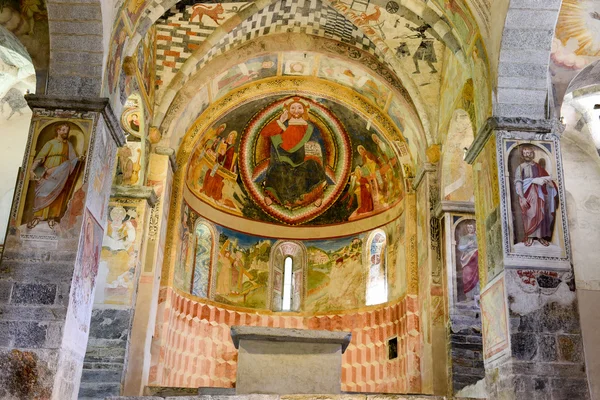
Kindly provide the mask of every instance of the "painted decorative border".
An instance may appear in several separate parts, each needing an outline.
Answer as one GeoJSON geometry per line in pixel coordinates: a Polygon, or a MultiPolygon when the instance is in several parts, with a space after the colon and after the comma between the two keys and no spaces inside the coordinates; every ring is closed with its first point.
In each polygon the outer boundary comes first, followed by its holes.
{"type": "Polygon", "coordinates": [[[566,197],[564,191],[564,182],[559,138],[553,134],[540,134],[525,132],[517,132],[497,131],[496,146],[498,165],[498,174],[500,187],[502,219],[504,263],[509,266],[533,268],[537,267],[545,269],[561,269],[570,268],[571,256],[570,243],[568,231],[566,209],[566,197]],[[556,167],[557,181],[561,224],[558,230],[559,240],[563,246],[564,257],[551,256],[543,256],[524,254],[515,251],[512,244],[514,232],[511,216],[509,212],[511,200],[509,187],[507,182],[509,175],[508,170],[508,153],[515,145],[529,143],[534,145],[543,143],[550,144],[552,149],[551,153],[556,167]],[[511,142],[515,142],[508,151],[504,148],[511,142]]]}
{"type": "Polygon", "coordinates": [[[253,171],[257,167],[253,165],[253,147],[262,128],[269,122],[273,115],[281,111],[285,102],[291,98],[283,98],[267,107],[250,122],[244,131],[240,145],[240,159],[239,166],[243,183],[255,202],[267,213],[284,223],[291,225],[307,222],[325,212],[339,197],[347,183],[351,162],[351,144],[350,139],[338,119],[321,105],[307,98],[301,100],[310,102],[310,113],[315,115],[321,120],[332,124],[327,127],[331,130],[332,138],[335,142],[337,152],[336,157],[338,161],[334,172],[336,184],[328,186],[324,193],[323,204],[319,207],[310,204],[295,212],[291,212],[285,208],[274,203],[267,208],[262,205],[263,194],[259,185],[253,181],[253,171]]]}

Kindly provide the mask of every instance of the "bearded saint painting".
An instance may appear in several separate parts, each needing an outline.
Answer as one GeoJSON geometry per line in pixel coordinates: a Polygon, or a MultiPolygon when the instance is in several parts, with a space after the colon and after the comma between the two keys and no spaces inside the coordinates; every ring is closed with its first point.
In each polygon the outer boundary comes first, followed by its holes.
{"type": "Polygon", "coordinates": [[[326,184],[326,177],[323,163],[324,157],[320,131],[308,118],[309,104],[300,98],[296,97],[284,102],[284,109],[279,118],[266,125],[259,134],[264,137],[271,138],[271,155],[264,182],[264,203],[268,206],[275,202],[288,208],[292,208],[311,202],[317,207],[321,206],[323,194],[326,184]]]}
{"type": "Polygon", "coordinates": [[[546,158],[542,157],[543,150],[534,145],[522,145],[513,150],[519,152],[520,162],[514,170],[513,180],[515,199],[513,197],[513,214],[517,221],[515,229],[515,240],[522,243],[527,247],[531,247],[535,241],[547,248],[552,241],[556,213],[558,206],[558,186],[546,169],[546,158]],[[535,162],[537,150],[540,158],[535,162]]]}

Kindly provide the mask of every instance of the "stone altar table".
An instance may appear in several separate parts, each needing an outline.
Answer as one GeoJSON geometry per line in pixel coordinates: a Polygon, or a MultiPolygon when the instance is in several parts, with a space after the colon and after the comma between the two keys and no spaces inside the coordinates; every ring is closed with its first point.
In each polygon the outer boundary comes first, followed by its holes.
{"type": "Polygon", "coordinates": [[[314,394],[325,393],[334,394],[341,393],[341,371],[342,355],[351,340],[351,332],[239,326],[232,326],[231,335],[235,347],[239,349],[236,388],[236,394],[266,393],[271,394],[314,394]]]}

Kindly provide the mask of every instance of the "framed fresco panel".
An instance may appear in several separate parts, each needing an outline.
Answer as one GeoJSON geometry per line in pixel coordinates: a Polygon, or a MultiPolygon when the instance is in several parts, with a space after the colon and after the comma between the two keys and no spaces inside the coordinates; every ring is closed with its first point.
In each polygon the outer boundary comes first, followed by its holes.
{"type": "Polygon", "coordinates": [[[525,139],[516,139],[505,134],[498,134],[497,143],[503,219],[503,241],[505,264],[517,266],[537,266],[547,268],[564,268],[570,266],[570,251],[568,237],[564,189],[558,139],[553,136],[543,140],[537,140],[533,134],[529,141],[527,134],[521,134],[525,139]]]}
{"type": "Polygon", "coordinates": [[[481,294],[482,326],[482,333],[484,353],[484,359],[486,363],[496,360],[501,357],[505,350],[509,349],[509,341],[508,310],[506,300],[504,274],[501,274],[493,281],[488,286],[481,294]]]}

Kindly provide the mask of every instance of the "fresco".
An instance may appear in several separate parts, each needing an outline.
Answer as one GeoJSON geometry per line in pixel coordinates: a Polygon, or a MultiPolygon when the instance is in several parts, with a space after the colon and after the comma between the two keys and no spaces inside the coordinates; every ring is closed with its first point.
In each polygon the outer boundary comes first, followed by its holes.
{"type": "Polygon", "coordinates": [[[383,303],[388,300],[387,262],[387,242],[385,232],[376,229],[370,236],[367,242],[368,256],[367,265],[369,265],[367,282],[366,287],[366,305],[374,305],[383,303]]]}
{"type": "Polygon", "coordinates": [[[488,360],[509,347],[508,311],[506,306],[504,277],[500,277],[487,288],[481,295],[482,327],[482,333],[484,349],[484,358],[488,360]]]}
{"type": "Polygon", "coordinates": [[[455,228],[454,237],[456,245],[455,250],[457,301],[465,303],[472,302],[476,305],[476,301],[479,295],[479,280],[478,257],[478,250],[476,230],[476,221],[473,219],[464,219],[457,224],[455,228]]]}
{"type": "Polygon", "coordinates": [[[103,231],[102,227],[95,219],[90,212],[86,209],[83,220],[83,227],[79,246],[80,252],[76,264],[70,298],[70,303],[69,312],[72,312],[78,331],[87,333],[93,300],[93,292],[98,270],[98,266],[100,259],[100,251],[102,244],[103,231]]]}
{"type": "Polygon", "coordinates": [[[132,305],[139,255],[141,247],[144,212],[144,201],[139,201],[139,204],[133,204],[113,199],[109,204],[107,225],[102,246],[101,260],[99,270],[98,284],[96,290],[95,302],[102,304],[132,305]]]}
{"type": "Polygon", "coordinates": [[[483,126],[489,116],[491,116],[492,111],[491,96],[491,89],[494,83],[493,83],[489,74],[489,61],[487,58],[486,52],[481,39],[478,39],[475,43],[472,53],[473,67],[474,103],[476,119],[477,129],[483,126]]]}
{"type": "Polygon", "coordinates": [[[307,297],[305,301],[305,310],[315,312],[327,312],[337,310],[352,309],[364,306],[366,302],[365,298],[368,269],[364,268],[363,249],[364,234],[354,236],[329,240],[313,241],[304,242],[308,252],[307,291],[307,297]]]}
{"type": "Polygon", "coordinates": [[[107,206],[110,194],[110,187],[113,181],[112,176],[114,165],[116,149],[116,144],[112,139],[107,129],[97,129],[96,134],[94,148],[94,156],[91,162],[90,171],[89,183],[86,202],[88,208],[97,220],[102,221],[106,221],[107,206]]]}
{"type": "Polygon", "coordinates": [[[181,223],[179,229],[179,241],[178,239],[179,250],[176,255],[174,278],[174,287],[189,293],[191,289],[194,264],[193,260],[194,250],[194,229],[195,223],[199,215],[184,202],[182,208],[181,223]]]}
{"type": "Polygon", "coordinates": [[[140,177],[142,157],[142,142],[129,142],[117,150],[117,166],[116,168],[114,184],[119,185],[131,185],[140,184],[140,177]]]}
{"type": "Polygon", "coordinates": [[[277,75],[277,55],[266,55],[251,59],[230,68],[214,78],[212,88],[213,100],[217,99],[232,90],[240,86],[253,81],[277,75]]]}
{"type": "Polygon", "coordinates": [[[269,257],[274,240],[242,234],[223,227],[218,227],[218,258],[216,268],[216,275],[214,291],[214,299],[222,303],[253,308],[266,308],[268,295],[267,291],[269,270],[269,257]]]}
{"type": "Polygon", "coordinates": [[[73,195],[82,184],[89,136],[88,130],[92,121],[79,123],[61,121],[53,122],[45,121],[45,123],[36,123],[27,171],[28,183],[25,187],[25,195],[21,223],[26,224],[25,228],[29,231],[42,229],[52,233],[60,223],[67,210],[67,206],[73,195]]]}
{"type": "Polygon", "coordinates": [[[283,54],[282,60],[283,70],[283,75],[287,75],[304,76],[312,75],[314,67],[315,54],[303,52],[287,52],[283,54]]]}
{"type": "Polygon", "coordinates": [[[398,218],[386,226],[388,241],[387,252],[388,266],[387,270],[388,274],[388,286],[389,300],[397,299],[406,293],[407,287],[407,272],[406,263],[408,262],[405,249],[406,244],[405,233],[405,213],[398,218]]]}
{"type": "Polygon", "coordinates": [[[464,149],[469,147],[473,141],[473,130],[470,118],[467,112],[461,109],[456,109],[452,115],[443,147],[441,175],[441,192],[443,200],[456,201],[473,201],[474,197],[474,192],[472,168],[469,164],[464,161],[464,149]]]}
{"type": "Polygon", "coordinates": [[[213,234],[210,227],[207,223],[198,223],[195,232],[195,243],[194,268],[191,292],[194,296],[209,298],[209,293],[211,266],[213,261],[213,245],[214,241],[213,234]]]}
{"type": "Polygon", "coordinates": [[[180,241],[173,282],[176,288],[201,298],[206,298],[228,305],[258,309],[277,309],[281,306],[278,302],[277,293],[281,294],[283,282],[283,262],[288,254],[293,258],[294,299],[292,303],[298,305],[298,311],[307,311],[318,313],[361,308],[370,304],[380,304],[400,297],[406,290],[406,269],[404,263],[404,241],[388,242],[386,232],[392,232],[390,238],[397,239],[403,236],[404,218],[399,218],[381,229],[369,232],[337,238],[276,243],[276,239],[242,233],[202,220],[190,206],[184,203],[180,241]],[[273,297],[271,304],[268,303],[269,295],[273,297]],[[367,302],[369,290],[371,301],[367,302]],[[270,294],[268,285],[273,285],[270,294]]]}
{"type": "Polygon", "coordinates": [[[336,82],[354,89],[361,94],[368,98],[378,106],[383,108],[391,91],[371,75],[361,68],[351,64],[341,63],[337,60],[323,57],[320,61],[317,76],[323,78],[336,82]]]}
{"type": "Polygon", "coordinates": [[[598,28],[600,25],[600,12],[596,2],[588,0],[564,0],[561,7],[552,48],[552,59],[556,64],[566,68],[578,70],[583,68],[600,56],[600,31],[598,28]]]}
{"type": "Polygon", "coordinates": [[[565,249],[563,233],[560,223],[563,219],[559,185],[559,170],[553,141],[538,141],[534,142],[505,139],[503,143],[506,153],[506,164],[504,172],[504,178],[507,182],[507,208],[509,216],[509,224],[511,232],[509,241],[510,247],[509,252],[530,255],[565,257],[565,249]]]}
{"type": "Polygon", "coordinates": [[[378,214],[391,208],[403,198],[401,167],[393,146],[384,135],[350,110],[336,102],[324,99],[316,100],[306,97],[271,96],[242,105],[221,118],[201,136],[189,161],[186,179],[187,186],[196,197],[218,209],[251,219],[272,222],[278,221],[290,225],[308,223],[322,225],[356,220],[378,214]]]}
{"type": "Polygon", "coordinates": [[[128,37],[123,17],[120,17],[115,24],[113,30],[109,56],[107,63],[107,74],[109,93],[114,93],[117,87],[117,83],[122,69],[122,55],[125,43],[128,37]]]}

